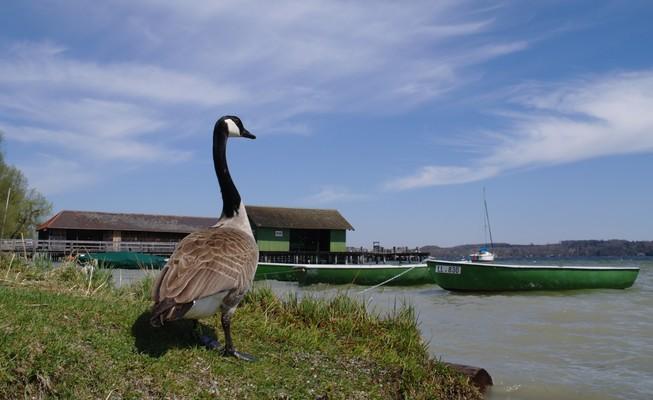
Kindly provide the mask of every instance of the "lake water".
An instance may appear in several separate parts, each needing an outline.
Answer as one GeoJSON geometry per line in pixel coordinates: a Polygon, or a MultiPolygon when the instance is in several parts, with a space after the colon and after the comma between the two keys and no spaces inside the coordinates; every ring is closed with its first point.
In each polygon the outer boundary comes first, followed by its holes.
{"type": "MultiPolygon", "coordinates": [[[[432,355],[445,361],[482,367],[490,373],[495,384],[486,395],[487,399],[653,399],[653,257],[629,260],[600,258],[580,260],[510,260],[501,262],[578,265],[638,265],[642,268],[633,288],[622,290],[591,290],[560,292],[528,292],[493,294],[458,294],[445,291],[434,285],[407,288],[385,287],[361,293],[366,287],[319,285],[300,287],[296,283],[269,281],[255,283],[268,286],[281,295],[290,292],[320,296],[329,296],[344,292],[362,299],[378,312],[386,312],[405,301],[416,307],[422,333],[432,355]]],[[[122,271],[123,283],[142,275],[141,271],[122,271]]]]}

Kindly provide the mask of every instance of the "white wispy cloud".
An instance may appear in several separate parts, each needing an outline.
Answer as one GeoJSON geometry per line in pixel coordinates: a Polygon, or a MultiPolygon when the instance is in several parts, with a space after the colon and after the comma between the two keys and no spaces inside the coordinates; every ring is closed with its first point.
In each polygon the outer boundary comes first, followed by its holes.
{"type": "Polygon", "coordinates": [[[484,36],[495,28],[496,22],[490,11],[474,13],[475,5],[465,2],[443,1],[435,3],[428,1],[399,4],[391,1],[355,2],[337,1],[277,2],[243,1],[201,1],[190,4],[182,1],[132,3],[118,0],[113,4],[138,16],[140,24],[125,24],[124,31],[149,53],[161,53],[163,64],[182,68],[208,80],[216,78],[235,85],[243,97],[234,101],[237,105],[255,109],[267,119],[281,112],[289,118],[300,116],[307,111],[335,111],[354,108],[373,113],[379,106],[395,107],[399,104],[415,105],[438,96],[453,87],[464,84],[467,69],[495,57],[524,49],[528,44],[522,40],[518,44],[484,36]]]}
{"type": "Polygon", "coordinates": [[[466,183],[484,179],[494,176],[499,172],[496,167],[486,166],[488,167],[478,167],[442,166],[424,166],[414,175],[394,180],[386,184],[386,189],[402,190],[428,186],[466,183]]]}
{"type": "Polygon", "coordinates": [[[144,99],[150,101],[181,103],[185,102],[206,105],[217,105],[241,99],[242,94],[235,85],[219,82],[219,79],[204,79],[192,73],[182,72],[152,64],[137,62],[117,62],[101,63],[83,61],[68,57],[65,49],[34,42],[32,49],[28,43],[22,42],[20,47],[15,47],[0,59],[0,84],[9,88],[18,88],[22,91],[31,91],[35,94],[45,91],[60,91],[60,96],[113,96],[144,99]]]}
{"type": "Polygon", "coordinates": [[[0,126],[0,130],[4,131],[7,138],[22,142],[43,145],[53,145],[63,147],[70,151],[70,157],[74,156],[87,159],[144,162],[167,160],[174,162],[186,160],[191,154],[187,152],[174,150],[152,143],[146,143],[131,139],[119,139],[102,137],[67,131],[57,131],[25,126],[0,126]]]}
{"type": "MultiPolygon", "coordinates": [[[[465,84],[467,76],[474,67],[496,57],[525,49],[528,41],[501,40],[488,34],[498,25],[492,10],[485,10],[465,1],[421,1],[401,4],[391,1],[364,1],[358,2],[315,0],[303,2],[219,1],[138,1],[112,0],[92,10],[76,1],[55,0],[45,6],[53,24],[79,20],[79,24],[64,26],[69,37],[94,33],[93,48],[72,40],[47,38],[39,42],[3,40],[0,55],[0,125],[9,140],[32,143],[36,150],[64,160],[74,154],[90,159],[115,160],[130,163],[187,159],[190,153],[175,146],[175,137],[194,135],[192,116],[236,110],[261,132],[307,135],[314,131],[308,120],[309,115],[357,111],[371,113],[395,112],[424,103],[465,84]],[[98,37],[95,28],[103,27],[112,34],[98,37]],[[179,133],[180,125],[190,129],[179,133]]],[[[89,170],[95,163],[86,163],[89,170]]]]}
{"type": "Polygon", "coordinates": [[[72,191],[76,191],[80,189],[96,183],[98,178],[78,161],[58,158],[47,154],[37,154],[39,161],[38,163],[31,163],[19,166],[21,170],[29,180],[31,186],[38,188],[39,191],[48,196],[72,191]]]}
{"type": "Polygon", "coordinates": [[[363,200],[369,198],[369,195],[351,192],[350,190],[341,186],[326,185],[320,188],[318,192],[304,198],[302,202],[308,204],[328,204],[339,203],[363,200]]]}
{"type": "Polygon", "coordinates": [[[510,128],[504,132],[496,132],[485,136],[494,138],[494,143],[487,144],[470,165],[458,166],[433,165],[421,167],[415,174],[386,182],[385,188],[391,190],[401,190],[421,187],[472,182],[495,176],[510,170],[561,164],[605,156],[653,152],[653,93],[653,70],[620,73],[551,85],[527,85],[514,88],[512,101],[518,108],[502,115],[509,120],[510,128]]]}
{"type": "Polygon", "coordinates": [[[159,129],[163,126],[163,118],[154,110],[135,104],[125,102],[86,98],[66,99],[68,98],[57,99],[27,96],[21,93],[11,96],[0,94],[0,109],[10,110],[14,118],[19,117],[24,120],[54,129],[59,128],[66,131],[83,132],[89,136],[103,138],[120,138],[141,136],[159,129]]]}
{"type": "Polygon", "coordinates": [[[107,61],[100,61],[66,45],[50,41],[35,43],[21,41],[9,47],[0,60],[0,89],[9,94],[21,93],[40,99],[47,96],[55,101],[63,99],[73,102],[81,98],[129,102],[160,111],[171,105],[186,104],[202,109],[234,108],[257,115],[259,125],[307,125],[301,117],[308,113],[358,110],[384,113],[386,109],[407,108],[434,98],[464,83],[468,68],[493,58],[527,48],[527,42],[506,42],[484,36],[495,28],[496,22],[490,11],[473,12],[475,6],[465,2],[444,1],[436,3],[427,1],[402,4],[390,1],[373,2],[319,1],[296,2],[286,1],[271,3],[255,1],[144,2],[138,3],[114,0],[100,12],[87,12],[73,3],[54,1],[53,13],[62,12],[67,19],[77,14],[86,21],[80,28],[94,23],[110,24],[113,33],[97,44],[107,52],[115,52],[107,61]]]}
{"type": "Polygon", "coordinates": [[[54,98],[47,95],[36,97],[19,93],[13,96],[0,95],[0,110],[8,110],[15,121],[11,123],[0,122],[0,127],[8,139],[56,149],[58,153],[64,152],[71,156],[110,160],[114,159],[138,161],[159,161],[184,159],[188,157],[188,152],[170,148],[162,144],[153,133],[164,127],[164,118],[156,111],[140,105],[126,102],[86,98],[54,98]]]}
{"type": "Polygon", "coordinates": [[[30,164],[38,165],[38,173],[29,174],[37,168],[27,166],[27,175],[35,177],[29,180],[41,190],[51,192],[52,183],[62,181],[60,174],[65,173],[66,189],[88,183],[102,175],[98,169],[104,168],[97,160],[117,160],[137,163],[186,160],[191,153],[168,146],[157,133],[168,128],[171,123],[164,106],[155,106],[160,103],[177,105],[188,102],[218,104],[224,101],[216,93],[220,92],[209,82],[204,82],[189,75],[167,71],[161,67],[126,63],[101,65],[67,58],[67,49],[49,42],[39,43],[21,42],[10,47],[4,57],[0,57],[0,126],[7,139],[31,144],[41,154],[38,160],[32,159],[30,164]],[[76,173],[71,168],[76,165],[64,160],[76,158],[85,162],[84,172],[76,173]],[[43,168],[43,158],[60,168],[43,168]],[[196,98],[190,93],[201,90],[202,97],[196,98]]]}

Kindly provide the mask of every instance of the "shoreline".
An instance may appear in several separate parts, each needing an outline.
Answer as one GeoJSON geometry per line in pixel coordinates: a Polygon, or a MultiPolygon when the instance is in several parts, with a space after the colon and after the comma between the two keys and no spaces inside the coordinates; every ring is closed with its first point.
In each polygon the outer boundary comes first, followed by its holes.
{"type": "MultiPolygon", "coordinates": [[[[397,397],[478,399],[482,396],[467,379],[444,364],[430,358],[418,328],[414,310],[406,306],[385,317],[369,312],[362,303],[343,295],[327,299],[291,296],[281,299],[269,289],[259,288],[252,290],[234,317],[234,341],[244,350],[259,356],[259,361],[251,364],[224,358],[198,345],[188,333],[188,320],[157,331],[143,323],[149,312],[149,288],[151,278],[121,289],[112,289],[110,274],[97,270],[94,277],[77,267],[39,268],[15,263],[9,268],[5,259],[0,265],[0,313],[2,319],[3,343],[0,361],[6,372],[0,375],[0,397],[11,397],[23,392],[39,397],[157,398],[163,395],[184,398],[210,397],[317,398],[393,398],[397,397]]],[[[217,320],[213,318],[201,321],[207,330],[214,330],[217,320]]]]}

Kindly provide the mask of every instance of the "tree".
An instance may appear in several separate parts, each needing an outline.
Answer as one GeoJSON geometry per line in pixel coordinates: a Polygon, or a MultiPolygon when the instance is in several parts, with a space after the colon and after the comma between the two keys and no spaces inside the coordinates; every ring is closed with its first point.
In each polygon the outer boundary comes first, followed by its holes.
{"type": "MultiPolygon", "coordinates": [[[[1,238],[20,238],[21,234],[27,237],[31,237],[35,234],[35,229],[51,211],[52,207],[45,197],[34,189],[29,188],[27,180],[21,171],[13,166],[7,165],[4,160],[4,156],[0,151],[0,234],[1,238]]],[[[2,142],[2,136],[0,132],[0,146],[2,142]]]]}

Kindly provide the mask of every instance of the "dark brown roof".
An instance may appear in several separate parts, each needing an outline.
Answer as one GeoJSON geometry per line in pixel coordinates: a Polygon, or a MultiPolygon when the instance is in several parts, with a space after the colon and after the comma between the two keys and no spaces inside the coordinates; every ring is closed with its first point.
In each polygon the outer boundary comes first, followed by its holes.
{"type": "Polygon", "coordinates": [[[103,230],[136,231],[187,233],[193,232],[210,226],[216,223],[217,218],[192,217],[163,215],[137,214],[97,212],[79,211],[73,211],[63,210],[38,227],[37,230],[50,229],[70,229],[103,230]]]}
{"type": "Polygon", "coordinates": [[[337,210],[329,209],[310,209],[294,208],[276,207],[246,206],[246,210],[250,220],[256,227],[284,228],[303,229],[330,229],[353,230],[354,228],[350,224],[337,210]]]}
{"type": "MultiPolygon", "coordinates": [[[[37,230],[52,229],[74,229],[161,232],[188,233],[214,225],[218,218],[141,214],[114,213],[102,212],[75,211],[63,210],[38,227],[37,230]]],[[[251,222],[258,227],[308,229],[354,229],[337,210],[300,209],[273,207],[247,206],[246,209],[251,222]]]]}

